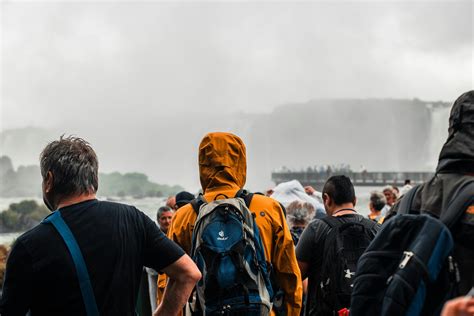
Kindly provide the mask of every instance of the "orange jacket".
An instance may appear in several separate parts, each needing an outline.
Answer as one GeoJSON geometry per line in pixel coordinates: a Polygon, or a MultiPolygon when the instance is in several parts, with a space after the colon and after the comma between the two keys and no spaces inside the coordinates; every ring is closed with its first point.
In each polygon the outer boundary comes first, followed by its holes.
{"type": "MultiPolygon", "coordinates": [[[[268,197],[255,194],[249,208],[256,216],[256,223],[259,228],[266,258],[272,264],[278,284],[284,290],[287,315],[292,316],[299,316],[302,303],[302,287],[300,270],[297,264],[293,242],[283,211],[278,202],[268,197]]],[[[238,190],[244,187],[246,179],[246,157],[245,146],[240,138],[228,133],[210,133],[204,137],[199,148],[199,162],[200,178],[205,200],[210,201],[223,196],[234,197],[238,190]]],[[[175,214],[168,232],[168,237],[177,243],[189,254],[191,249],[192,233],[197,216],[191,205],[187,204],[178,210],[175,214]]]]}

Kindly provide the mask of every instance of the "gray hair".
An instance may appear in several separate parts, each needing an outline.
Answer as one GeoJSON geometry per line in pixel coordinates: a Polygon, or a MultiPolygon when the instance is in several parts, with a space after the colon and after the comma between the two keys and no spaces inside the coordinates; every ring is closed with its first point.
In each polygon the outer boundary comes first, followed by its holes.
{"type": "Polygon", "coordinates": [[[311,217],[315,210],[314,206],[308,202],[304,202],[297,200],[289,204],[287,208],[286,207],[287,212],[287,216],[289,221],[291,225],[297,224],[301,224],[306,225],[310,221],[311,217]]]}
{"type": "Polygon", "coordinates": [[[370,203],[371,203],[373,208],[378,211],[381,211],[386,204],[387,202],[385,196],[382,192],[376,191],[372,191],[370,194],[370,203]]]}
{"type": "Polygon", "coordinates": [[[160,207],[159,208],[157,212],[157,219],[158,221],[164,212],[169,212],[173,210],[170,207],[166,206],[162,206],[160,207]]]}
{"type": "Polygon", "coordinates": [[[40,154],[40,164],[41,174],[44,180],[50,171],[53,175],[53,191],[57,194],[65,196],[76,194],[96,193],[98,189],[98,160],[96,154],[88,142],[80,138],[70,136],[65,138],[63,134],[59,139],[48,144],[40,154]]]}

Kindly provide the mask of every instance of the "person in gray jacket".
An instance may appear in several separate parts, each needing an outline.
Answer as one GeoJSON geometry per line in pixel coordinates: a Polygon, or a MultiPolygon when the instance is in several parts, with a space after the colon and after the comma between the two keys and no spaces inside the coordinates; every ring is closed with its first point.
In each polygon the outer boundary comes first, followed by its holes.
{"type": "MultiPolygon", "coordinates": [[[[442,212],[447,210],[448,205],[460,190],[468,184],[474,182],[474,91],[470,91],[461,95],[454,103],[450,115],[449,121],[448,138],[441,151],[436,172],[432,179],[420,186],[417,190],[412,206],[413,210],[421,210],[435,216],[439,217],[442,212]]],[[[465,295],[474,285],[474,204],[467,206],[466,210],[459,210],[463,213],[458,223],[454,228],[453,237],[455,242],[454,255],[459,267],[461,280],[460,289],[460,294],[465,295]]],[[[396,203],[391,210],[387,219],[397,213],[400,203],[396,203]]]]}

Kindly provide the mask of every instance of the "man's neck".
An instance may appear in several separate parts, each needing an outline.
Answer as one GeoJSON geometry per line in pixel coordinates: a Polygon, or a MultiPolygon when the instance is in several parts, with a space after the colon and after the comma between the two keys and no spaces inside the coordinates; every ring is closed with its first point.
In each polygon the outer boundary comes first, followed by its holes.
{"type": "Polygon", "coordinates": [[[346,203],[344,204],[336,206],[331,214],[333,216],[339,216],[349,214],[354,214],[355,212],[353,203],[346,203]]]}
{"type": "Polygon", "coordinates": [[[96,194],[94,193],[85,193],[87,194],[76,195],[68,197],[63,198],[59,200],[56,209],[64,208],[65,207],[79,203],[89,200],[96,199],[96,194]]]}

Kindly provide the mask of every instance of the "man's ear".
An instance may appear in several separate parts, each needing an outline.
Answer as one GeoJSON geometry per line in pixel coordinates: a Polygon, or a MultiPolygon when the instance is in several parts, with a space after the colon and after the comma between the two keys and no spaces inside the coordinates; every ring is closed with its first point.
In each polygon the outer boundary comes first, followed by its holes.
{"type": "Polygon", "coordinates": [[[48,171],[44,180],[45,191],[46,193],[50,193],[52,191],[53,187],[54,177],[51,171],[48,171]]]}
{"type": "Polygon", "coordinates": [[[322,197],[323,199],[323,203],[327,204],[328,206],[331,202],[331,199],[329,195],[326,193],[324,193],[322,197]]]}
{"type": "Polygon", "coordinates": [[[357,197],[355,197],[353,203],[354,206],[356,206],[357,202],[357,197]]]}

